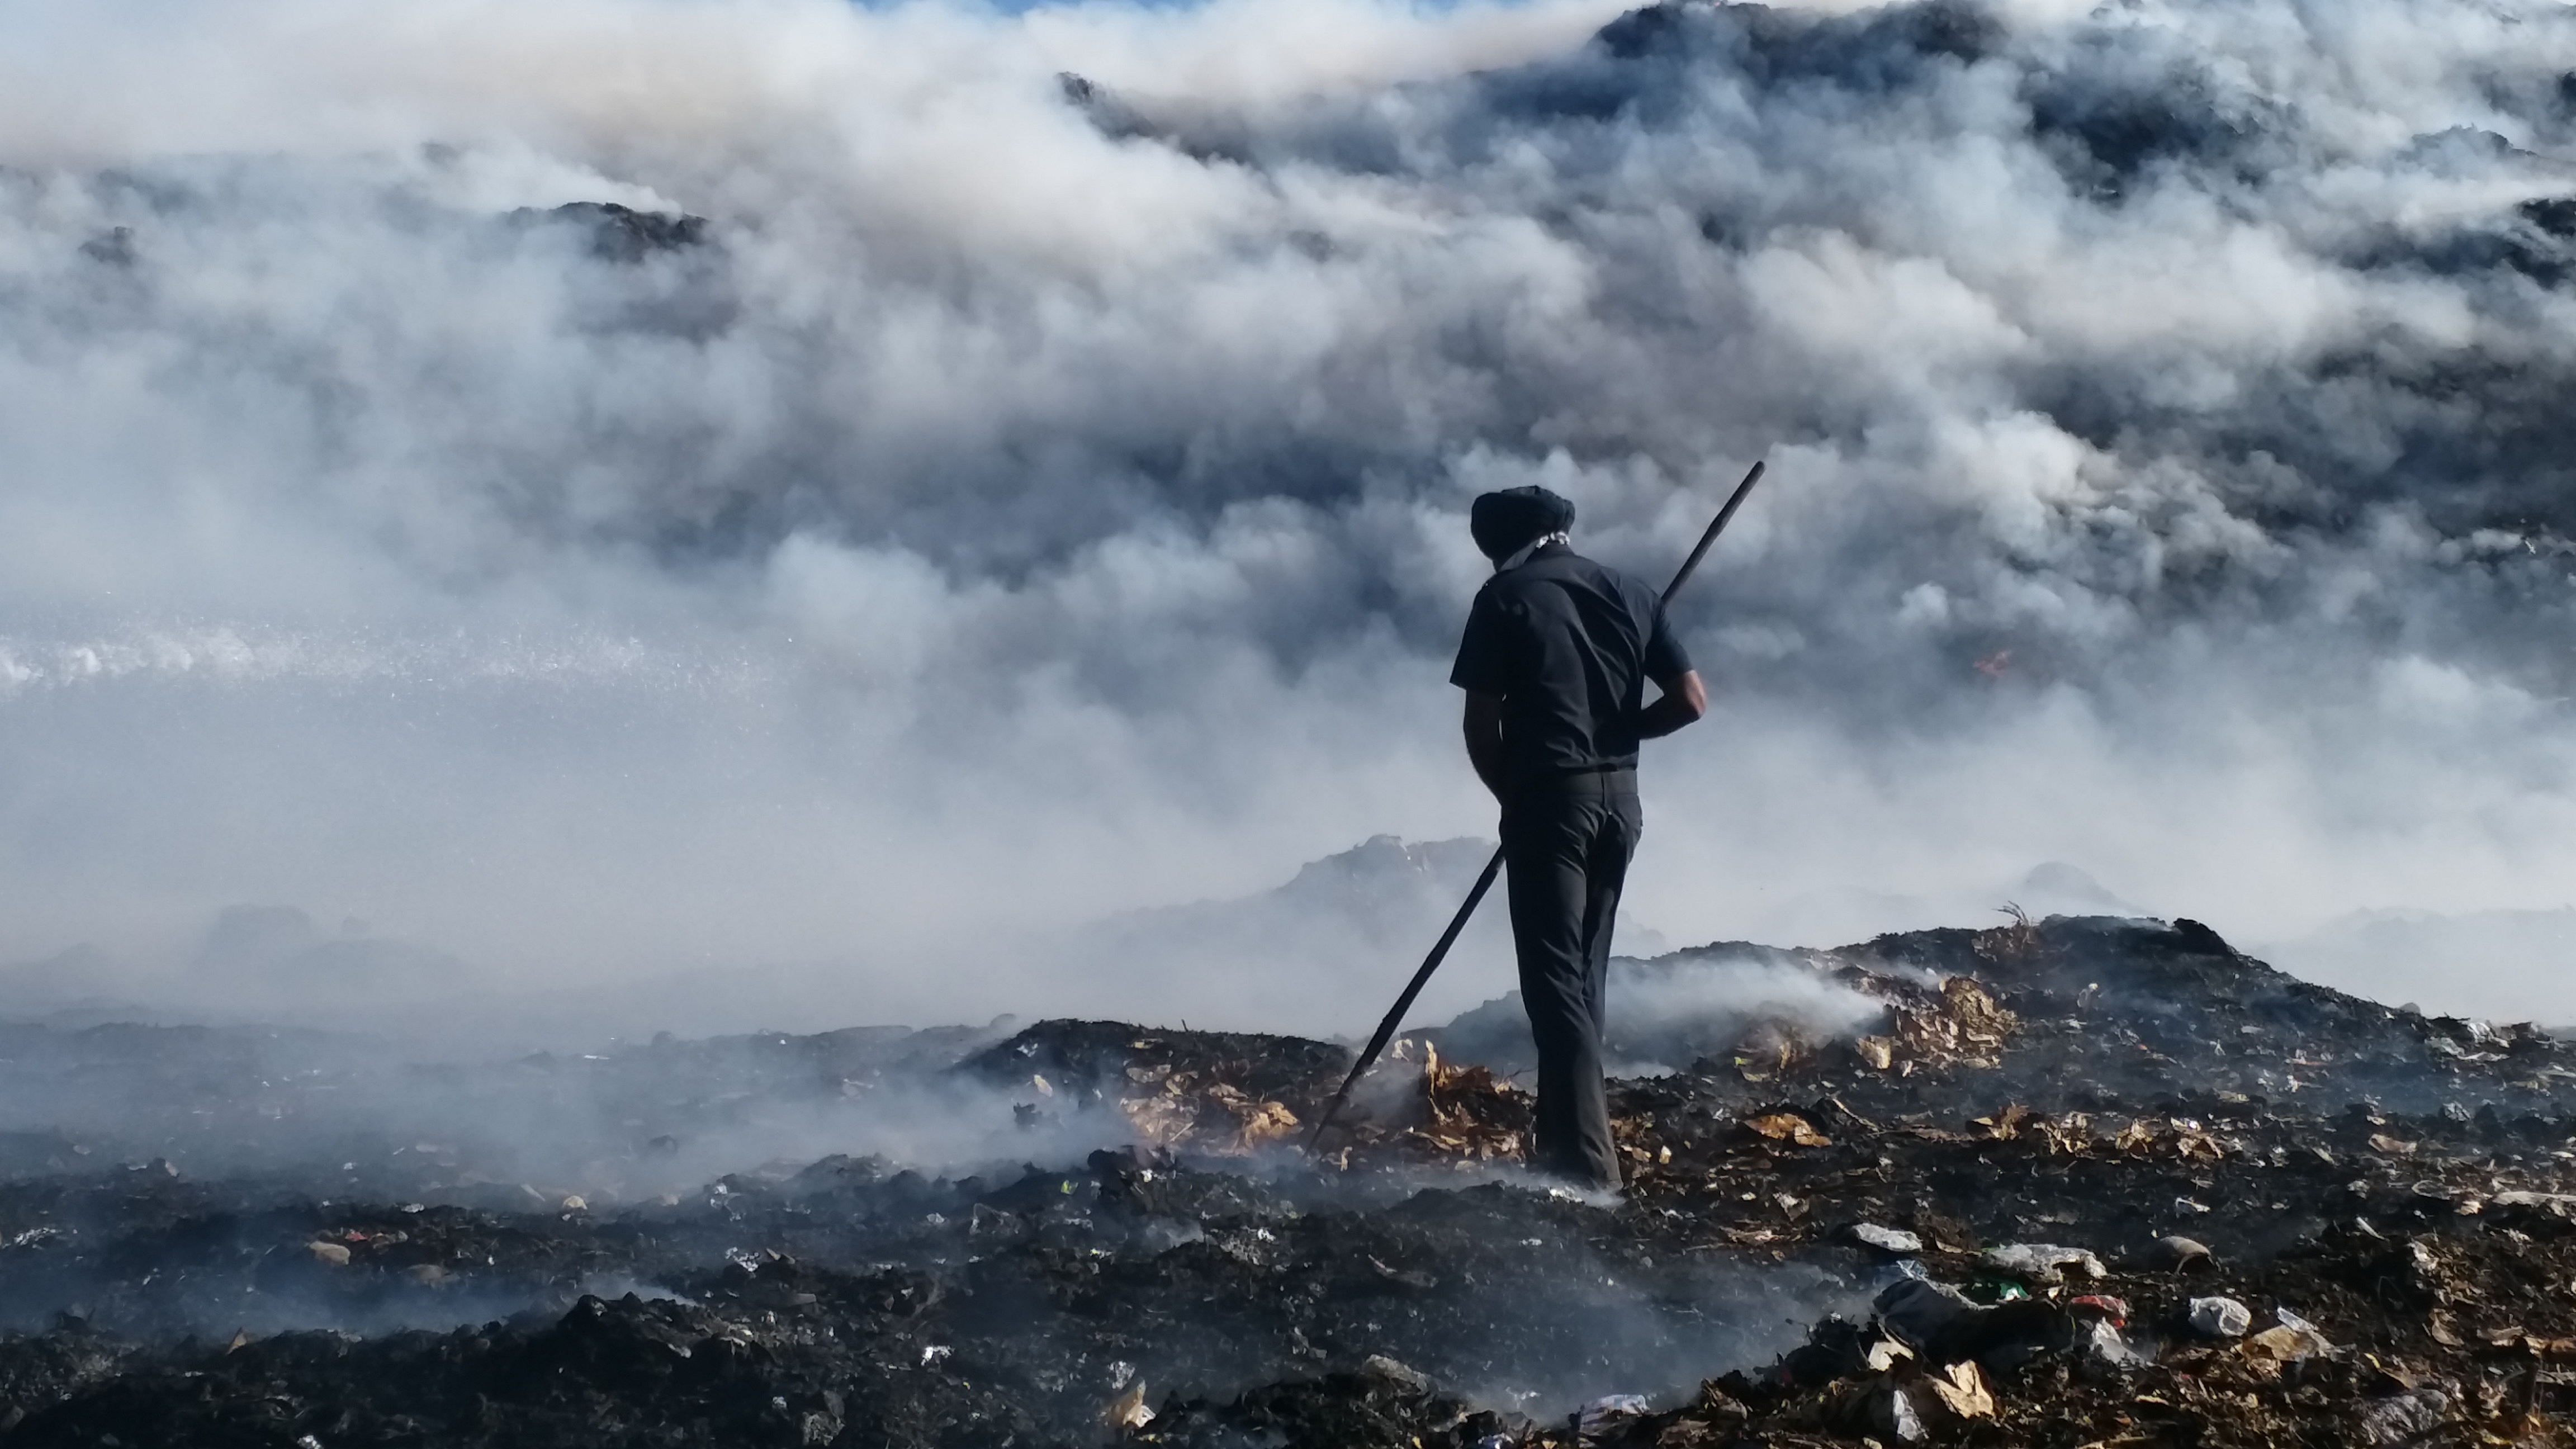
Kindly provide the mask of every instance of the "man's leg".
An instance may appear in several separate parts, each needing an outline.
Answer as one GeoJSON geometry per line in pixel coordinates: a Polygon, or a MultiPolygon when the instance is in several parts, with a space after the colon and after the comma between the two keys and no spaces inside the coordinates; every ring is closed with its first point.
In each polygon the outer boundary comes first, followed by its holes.
{"type": "Polygon", "coordinates": [[[1602,775],[1605,788],[1604,819],[1592,835],[1587,863],[1587,896],[1583,926],[1583,947],[1593,1020],[1606,1027],[1606,978],[1618,908],[1624,888],[1624,877],[1642,833],[1642,810],[1633,772],[1602,775]]]}
{"type": "Polygon", "coordinates": [[[1591,1186],[1615,1188],[1621,1181],[1610,1136],[1600,1048],[1601,981],[1590,959],[1591,876],[1599,833],[1617,830],[1595,776],[1578,776],[1522,791],[1515,799],[1504,829],[1509,898],[1523,995],[1538,1055],[1535,1167],[1591,1186]]]}
{"type": "Polygon", "coordinates": [[[1606,976],[1625,875],[1643,825],[1633,772],[1596,775],[1602,792],[1589,836],[1585,865],[1586,887],[1581,929],[1581,945],[1593,1065],[1578,1097],[1577,1150],[1596,1180],[1615,1187],[1622,1174],[1608,1111],[1599,1044],[1606,1025],[1606,976]]]}

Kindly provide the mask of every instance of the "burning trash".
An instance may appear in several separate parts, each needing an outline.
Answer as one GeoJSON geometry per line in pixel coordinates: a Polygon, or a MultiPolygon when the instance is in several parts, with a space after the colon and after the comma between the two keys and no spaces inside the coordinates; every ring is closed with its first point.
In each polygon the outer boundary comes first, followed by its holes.
{"type": "MultiPolygon", "coordinates": [[[[206,1442],[254,1431],[277,1443],[640,1444],[676,1424],[692,1444],[1344,1444],[1362,1449],[1979,1443],[2563,1443],[2576,1429],[2576,1054],[2538,1032],[2414,1017],[2280,976],[2192,926],[2061,920],[1893,937],[1773,963],[1879,1005],[1844,1017],[1856,1050],[1782,1023],[1737,1022],[1747,1046],[1612,1085],[1628,1194],[1614,1203],[1535,1190],[1519,1178],[1531,1098],[1462,1031],[1416,1031],[1356,1091],[1347,1133],[1313,1157],[1299,1139],[1351,1061],[1340,1046],[1285,1038],[1048,1021],[1008,1034],[658,1044],[518,1079],[532,1089],[622,1100],[617,1142],[566,1184],[493,1154],[463,1119],[257,1165],[172,1117],[150,1143],[31,1137],[0,1184],[0,1445],[206,1442]],[[863,1125],[908,1100],[991,1114],[980,1164],[927,1172],[884,1157],[828,1155],[673,1184],[709,1111],[742,1116],[745,1086],[863,1125]]],[[[127,1051],[136,1068],[194,1050],[189,1080],[229,1098],[219,1038],[24,1039],[0,1071],[59,1072],[71,1052],[127,1051]]],[[[314,1101],[347,1096],[356,1081],[314,1072],[314,1101]]]]}

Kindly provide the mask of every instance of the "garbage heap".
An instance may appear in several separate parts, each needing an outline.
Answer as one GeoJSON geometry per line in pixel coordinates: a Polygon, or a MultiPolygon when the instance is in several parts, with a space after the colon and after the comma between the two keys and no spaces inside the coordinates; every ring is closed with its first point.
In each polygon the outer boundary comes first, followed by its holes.
{"type": "Polygon", "coordinates": [[[865,1157],[778,1164],[647,1201],[475,1197],[449,1176],[320,1194],[309,1181],[18,1154],[1,1187],[0,1445],[1295,1445],[1462,1449],[1547,1445],[2537,1445],[2576,1441],[2576,1058],[2544,1032],[2398,1011],[2282,977],[2193,923],[2053,919],[1772,957],[1883,1002],[1878,1018],[1829,1039],[1772,1020],[1673,1073],[1618,1082],[1613,1101],[1631,1189],[1620,1201],[1588,1202],[1518,1176],[1530,1100],[1514,1083],[1419,1033],[1362,1085],[1359,1118],[1308,1153],[1301,1143],[1350,1058],[1328,1043],[1059,1021],[961,1048],[934,1076],[1000,1097],[1033,1144],[1096,1131],[1088,1155],[937,1177],[865,1157]]]}

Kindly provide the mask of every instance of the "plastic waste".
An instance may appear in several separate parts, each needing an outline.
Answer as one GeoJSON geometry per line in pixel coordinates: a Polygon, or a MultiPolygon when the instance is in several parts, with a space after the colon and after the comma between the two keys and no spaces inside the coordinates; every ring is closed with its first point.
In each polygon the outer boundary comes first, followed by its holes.
{"type": "Polygon", "coordinates": [[[1156,1417],[1155,1411],[1145,1403],[1145,1386],[1140,1380],[1111,1403],[1101,1416],[1104,1426],[1113,1430],[1141,1428],[1151,1423],[1156,1417]]]}
{"type": "Polygon", "coordinates": [[[2096,1360],[2116,1368],[2140,1367],[2153,1362],[2152,1355],[2126,1338],[2117,1326],[2107,1319],[2096,1319],[2085,1333],[2084,1346],[2087,1353],[2096,1360]]]}
{"type": "Polygon", "coordinates": [[[2397,1449],[2422,1442],[2442,1427],[2450,1403],[2447,1396],[2435,1390],[2419,1390],[2372,1401],[2365,1408],[2359,1425],[2361,1442],[2376,1449],[2397,1449]]]}
{"type": "Polygon", "coordinates": [[[2248,1359],[2278,1363],[2296,1363],[2312,1357],[2331,1354],[2332,1346],[2316,1335],[2282,1327],[2275,1327],[2248,1336],[2241,1346],[2248,1359]]]}
{"type": "Polygon", "coordinates": [[[1893,1336],[1918,1352],[1942,1337],[1960,1319],[1977,1307],[1955,1289],[1920,1278],[1905,1278],[1882,1291],[1874,1303],[1882,1323],[1893,1336]]]}
{"type": "Polygon", "coordinates": [[[2064,1270],[2073,1269],[2088,1278],[2098,1279],[2107,1276],[2108,1269],[2096,1255],[2087,1250],[2047,1244],[2012,1244],[1986,1250],[1981,1256],[1988,1266],[2043,1284],[2061,1282],[2064,1270]]]}
{"type": "Polygon", "coordinates": [[[1890,1386],[1883,1397],[1872,1405],[1873,1426],[1886,1438],[1901,1443],[1920,1443],[1928,1438],[1928,1431],[1919,1411],[1903,1388],[1890,1386]]]}
{"type": "Polygon", "coordinates": [[[1428,1392],[1430,1382],[1424,1375],[1401,1362],[1385,1355],[1371,1355],[1362,1362],[1361,1373],[1416,1392],[1428,1392]]]}
{"type": "Polygon", "coordinates": [[[1881,1291],[1874,1303],[1884,1329],[1929,1363],[1944,1364],[1974,1357],[1996,1366],[2017,1362],[2047,1346],[2068,1346],[2073,1338],[2071,1318],[2055,1304],[2028,1298],[1991,1305],[1976,1304],[1955,1288],[1909,1276],[1881,1291]]]}
{"type": "Polygon", "coordinates": [[[2252,1314],[2245,1305],[2233,1299],[2220,1296],[2210,1296],[2191,1299],[2188,1306],[2188,1319],[2193,1331],[2209,1337],[2234,1338],[2243,1336],[2251,1326],[2252,1314]]]}
{"type": "Polygon", "coordinates": [[[1855,1224],[1848,1231],[1848,1236],[1861,1244],[1895,1255],[1912,1255],[1920,1252],[1923,1245],[1918,1234],[1865,1222],[1855,1224]]]}
{"type": "Polygon", "coordinates": [[[2087,1310],[2108,1320],[2115,1326],[2124,1326],[2130,1314],[2130,1306],[2124,1299],[2111,1295],[2087,1294],[2069,1299],[2069,1308],[2087,1310]]]}
{"type": "Polygon", "coordinates": [[[1619,1421],[1642,1416],[1651,1411],[1647,1398],[1633,1394],[1616,1394],[1599,1398],[1585,1405],[1574,1414],[1573,1423],[1578,1439],[1593,1439],[1619,1421]]]}
{"type": "Polygon", "coordinates": [[[2279,1363],[2295,1363],[2314,1357],[2333,1357],[2340,1351],[2314,1325],[2289,1310],[2276,1310],[2276,1326],[2251,1335],[2243,1343],[2242,1350],[2249,1358],[2279,1363]]]}

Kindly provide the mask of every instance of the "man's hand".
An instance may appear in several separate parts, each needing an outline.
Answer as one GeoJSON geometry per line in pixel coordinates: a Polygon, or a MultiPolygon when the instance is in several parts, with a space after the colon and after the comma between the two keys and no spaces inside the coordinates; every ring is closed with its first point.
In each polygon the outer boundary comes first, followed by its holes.
{"type": "Polygon", "coordinates": [[[1661,696],[1640,711],[1637,721],[1637,734],[1641,740],[1666,736],[1702,718],[1707,710],[1707,693],[1703,682],[1695,670],[1685,672],[1672,679],[1659,681],[1661,696]]]}
{"type": "Polygon", "coordinates": [[[1505,799],[1507,781],[1502,699],[1498,696],[1469,691],[1465,697],[1463,728],[1467,752],[1477,775],[1499,802],[1505,799]]]}

